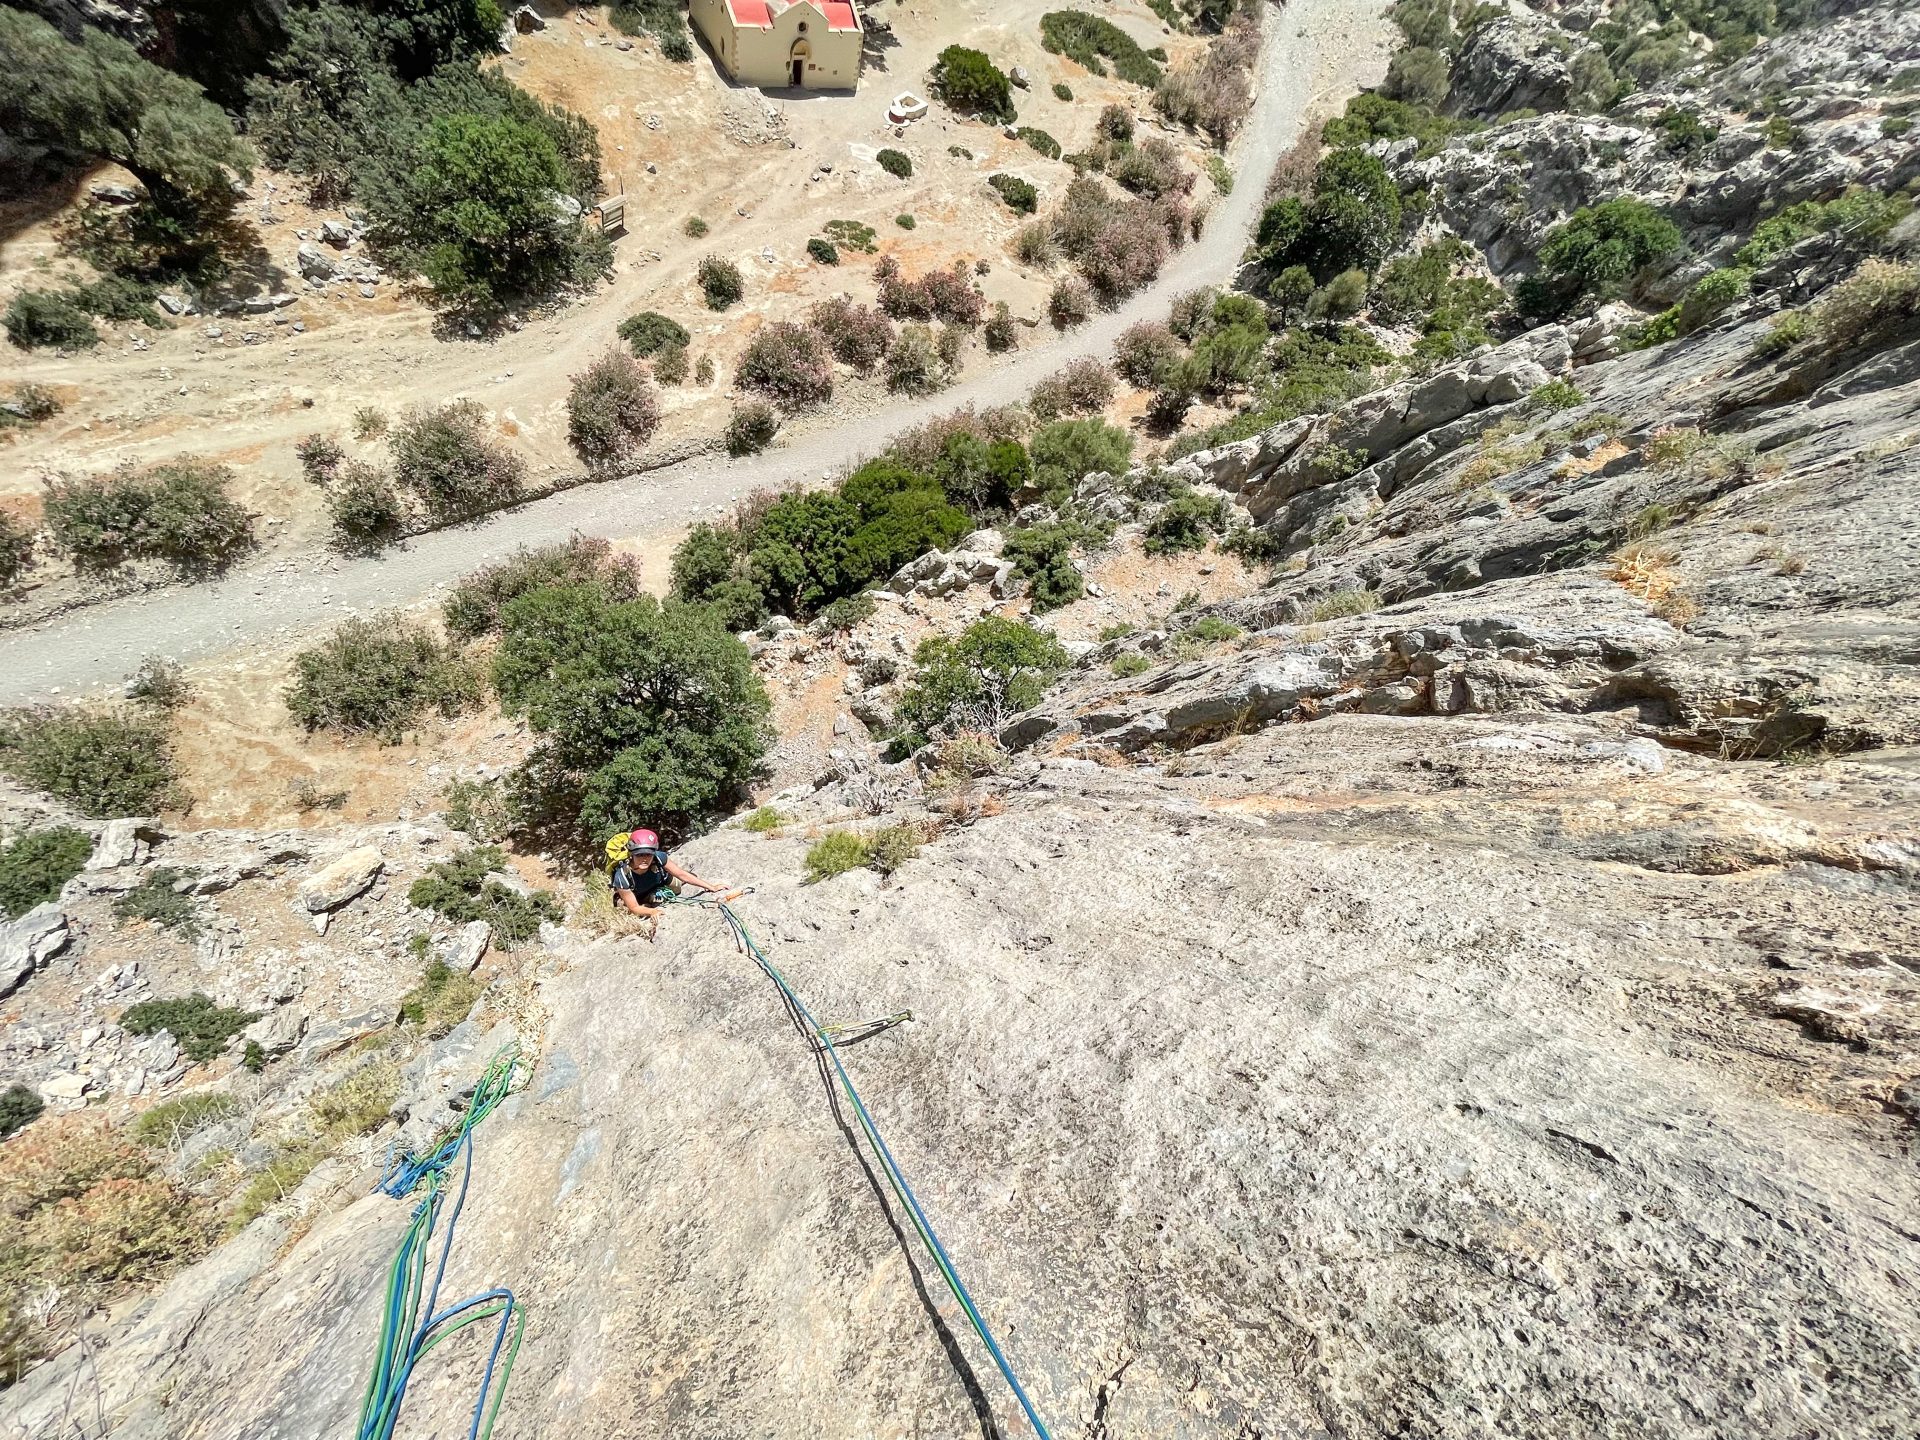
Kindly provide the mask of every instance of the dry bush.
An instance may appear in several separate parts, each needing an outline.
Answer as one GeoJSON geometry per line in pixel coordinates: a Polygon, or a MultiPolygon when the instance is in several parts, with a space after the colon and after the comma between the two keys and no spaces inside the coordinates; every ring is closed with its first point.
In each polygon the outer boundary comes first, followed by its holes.
{"type": "Polygon", "coordinates": [[[1034,221],[1020,228],[1014,237],[1013,251],[1019,262],[1039,268],[1051,267],[1059,258],[1059,249],[1050,226],[1044,221],[1034,221]]]}
{"type": "Polygon", "coordinates": [[[1195,184],[1195,175],[1182,164],[1179,150],[1167,138],[1155,136],[1123,152],[1113,162],[1109,171],[1111,178],[1122,187],[1151,199],[1189,193],[1195,184]]]}
{"type": "Polygon", "coordinates": [[[836,359],[863,374],[869,374],[885,355],[894,338],[894,327],[876,308],[854,304],[847,296],[836,296],[815,305],[810,313],[811,324],[823,337],[836,359]]]}
{"type": "Polygon", "coordinates": [[[1674,567],[1677,556],[1674,551],[1644,542],[1637,542],[1624,547],[1613,555],[1609,575],[1650,606],[1654,613],[1677,627],[1683,627],[1699,614],[1699,606],[1685,591],[1674,567]]]}
{"type": "Polygon", "coordinates": [[[1028,407],[1038,420],[1049,421],[1068,415],[1086,414],[1102,411],[1111,401],[1115,392],[1114,376],[1108,366],[1091,357],[1078,357],[1054,375],[1036,384],[1029,397],[1028,407]]]}
{"type": "Polygon", "coordinates": [[[738,368],[738,381],[743,387],[763,393],[790,408],[800,408],[824,402],[831,397],[833,388],[832,357],[821,334],[809,326],[777,320],[760,329],[749,343],[738,368]]]}
{"type": "Polygon", "coordinates": [[[659,422],[658,399],[643,366],[624,350],[608,350],[572,381],[568,399],[568,437],[571,448],[589,470],[603,474],[616,472],[631,462],[655,432],[659,422]]]}
{"type": "Polygon", "coordinates": [[[932,471],[939,462],[950,440],[957,436],[965,435],[984,444],[1025,438],[1028,416],[1020,406],[992,407],[983,411],[969,405],[928,421],[895,437],[888,447],[889,454],[911,468],[924,472],[932,471]]]}
{"type": "Polygon", "coordinates": [[[1092,292],[1086,282],[1078,277],[1069,275],[1058,281],[1049,296],[1048,313],[1055,326],[1062,329],[1070,328],[1086,322],[1091,316],[1093,308],[1092,292]]]}
{"type": "Polygon", "coordinates": [[[17,1379],[25,1366],[65,1341],[67,1327],[75,1318],[197,1257],[212,1241],[211,1225],[189,1196],[159,1172],[154,1155],[99,1117],[75,1114],[45,1119],[0,1146],[0,1386],[17,1379]]]}
{"type": "Polygon", "coordinates": [[[1269,203],[1280,198],[1305,198],[1312,193],[1321,149],[1317,131],[1310,128],[1279,158],[1268,178],[1264,192],[1264,200],[1269,203]]]}
{"type": "Polygon", "coordinates": [[[947,384],[949,366],[942,358],[939,343],[930,327],[921,323],[911,323],[902,327],[888,351],[885,362],[885,380],[889,390],[914,395],[932,394],[947,384]]]}
{"type": "Polygon", "coordinates": [[[1166,74],[1155,89],[1153,107],[1176,122],[1205,132],[1217,144],[1224,145],[1240,127],[1252,107],[1252,69],[1258,54],[1259,38],[1258,6],[1242,6],[1201,56],[1166,74]]]}
{"type": "Polygon", "coordinates": [[[1079,259],[1079,267],[1087,282],[1110,304],[1150,284],[1168,259],[1169,246],[1164,229],[1153,221],[1149,207],[1141,207],[1149,211],[1145,215],[1131,209],[1115,216],[1102,230],[1091,248],[1079,259]]]}
{"type": "Polygon", "coordinates": [[[1123,331],[1116,343],[1113,368],[1130,383],[1142,389],[1152,386],[1164,368],[1180,354],[1180,344],[1167,324],[1156,321],[1141,321],[1123,331]]]}
{"type": "Polygon", "coordinates": [[[1881,332],[1920,313],[1920,265],[1869,258],[1848,279],[1833,287],[1814,309],[1814,327],[1822,345],[1835,351],[1873,339],[1881,332]]]}
{"type": "Polygon", "coordinates": [[[985,314],[985,296],[973,285],[963,260],[952,269],[931,271],[916,280],[903,280],[895,270],[883,276],[878,265],[874,272],[880,279],[879,305],[887,315],[899,319],[939,319],[951,324],[970,326],[979,325],[985,314]]]}

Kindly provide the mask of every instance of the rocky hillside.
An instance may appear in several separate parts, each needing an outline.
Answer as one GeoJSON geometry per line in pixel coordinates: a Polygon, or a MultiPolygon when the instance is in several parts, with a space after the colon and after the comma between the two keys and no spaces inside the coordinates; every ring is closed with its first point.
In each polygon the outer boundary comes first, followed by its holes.
{"type": "MultiPolygon", "coordinates": [[[[1082,593],[1044,618],[1062,657],[1040,699],[894,760],[921,640],[1036,608],[1006,549],[1037,509],[911,562],[849,623],[770,621],[749,641],[782,730],[766,799],[678,852],[700,874],[753,888],[737,912],[821,1020],[1035,1405],[1057,1438],[1489,1435],[1902,1439],[1920,1429],[1916,1129],[1920,1121],[1920,548],[1906,519],[1920,496],[1920,225],[1903,214],[1916,154],[1896,120],[1912,17],[1878,6],[1774,37],[1741,60],[1660,80],[1648,115],[1712,100],[1720,137],[1676,160],[1658,123],[1557,114],[1375,148],[1432,196],[1412,246],[1467,237],[1475,271],[1518,281],[1572,208],[1656,195],[1690,242],[1678,259],[1490,344],[1169,464],[1082,478],[1066,511],[1104,523],[1082,593]],[[1178,506],[1232,537],[1233,554],[1142,555],[1178,506]],[[1736,91],[1778,85],[1792,146],[1734,116],[1736,91]],[[1760,223],[1804,202],[1816,208],[1751,251],[1760,223]],[[1615,129],[1621,172],[1594,178],[1615,129]]],[[[0,1208],[61,1245],[104,1185],[131,1187],[158,1247],[131,1247],[116,1304],[44,1290],[2,1339],[20,1377],[0,1394],[0,1436],[311,1437],[350,1431],[375,1354],[383,1286],[415,1204],[370,1191],[389,1152],[422,1151],[462,1110],[488,1060],[518,1045],[519,1088],[479,1125],[441,1301],[506,1287],[529,1311],[497,1434],[1017,1436],[1031,1429],[888,1187],[813,1038],[711,910],[671,909],[653,940],[611,919],[594,882],[549,901],[535,858],[481,855],[442,822],[199,834],[50,815],[82,832],[78,875],[3,932],[0,1060],[45,1110],[9,1141],[0,1208]],[[201,1047],[130,1008],[193,988],[218,1009],[201,1047]],[[86,1135],[128,1119],[145,1159],[86,1135]]],[[[1570,7],[1480,26],[1448,59],[1454,120],[1567,104],[1593,13],[1570,7]]],[[[488,1358],[489,1324],[422,1360],[397,1434],[464,1432],[488,1358]]],[[[9,831],[38,802],[7,796],[9,831]]]]}

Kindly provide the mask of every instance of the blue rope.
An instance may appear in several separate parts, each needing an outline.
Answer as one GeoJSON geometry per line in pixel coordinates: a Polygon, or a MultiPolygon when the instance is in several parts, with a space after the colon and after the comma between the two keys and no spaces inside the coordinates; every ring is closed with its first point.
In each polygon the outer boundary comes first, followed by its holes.
{"type": "Polygon", "coordinates": [[[724,916],[738,946],[753,957],[760,969],[771,979],[811,1031],[819,1047],[826,1053],[894,1192],[909,1213],[920,1236],[931,1253],[942,1276],[1007,1383],[1039,1440],[1052,1440],[1051,1434],[980,1312],[914,1192],[855,1087],[829,1031],[815,1019],[789,981],[759,947],[738,916],[727,902],[693,897],[674,897],[673,903],[711,904],[724,916]]]}
{"type": "Polygon", "coordinates": [[[356,1440],[390,1440],[415,1366],[431,1349],[471,1325],[497,1317],[494,1336],[473,1411],[468,1440],[490,1437],[524,1331],[526,1312],[510,1289],[494,1288],[436,1310],[456,1230],[471,1183],[473,1128],[510,1093],[519,1070],[518,1045],[509,1045],[488,1066],[465,1113],[428,1154],[391,1160],[376,1190],[403,1199],[423,1183],[427,1187],[390,1268],[376,1365],[365,1392],[356,1440]],[[430,1286],[425,1283],[428,1255],[445,1197],[444,1174],[457,1157],[462,1161],[461,1179],[430,1286]],[[506,1354],[497,1390],[493,1381],[505,1347],[506,1354]]]}

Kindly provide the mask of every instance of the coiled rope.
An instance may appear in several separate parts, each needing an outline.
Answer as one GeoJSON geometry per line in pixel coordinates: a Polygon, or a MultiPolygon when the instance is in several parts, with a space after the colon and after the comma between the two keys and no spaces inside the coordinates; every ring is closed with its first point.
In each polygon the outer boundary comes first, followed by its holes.
{"type": "Polygon", "coordinates": [[[947,1286],[1008,1385],[1039,1440],[1052,1440],[1051,1434],[983,1317],[857,1090],[834,1043],[834,1032],[842,1027],[821,1026],[784,975],[759,946],[729,903],[702,897],[673,897],[669,903],[702,905],[718,910],[728,926],[738,948],[749,955],[780,991],[810,1031],[816,1048],[828,1057],[842,1089],[897,1199],[908,1214],[947,1286]]]}
{"type": "Polygon", "coordinates": [[[526,1074],[517,1042],[496,1053],[482,1076],[465,1111],[425,1155],[392,1158],[376,1189],[395,1198],[405,1198],[423,1184],[427,1187],[390,1268],[376,1363],[363,1399],[356,1440],[390,1440],[415,1366],[435,1347],[469,1327],[491,1319],[497,1324],[473,1412],[468,1440],[486,1440],[491,1434],[524,1332],[526,1313],[510,1289],[493,1288],[437,1310],[438,1296],[471,1177],[473,1129],[507,1097],[526,1074]],[[457,1157],[463,1163],[458,1191],[446,1225],[430,1286],[427,1282],[429,1250],[446,1196],[445,1174],[457,1157]]]}

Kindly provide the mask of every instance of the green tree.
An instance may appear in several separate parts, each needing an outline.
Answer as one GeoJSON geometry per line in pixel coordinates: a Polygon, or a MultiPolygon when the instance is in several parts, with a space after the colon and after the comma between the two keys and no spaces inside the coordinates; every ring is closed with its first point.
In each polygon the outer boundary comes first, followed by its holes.
{"type": "Polygon", "coordinates": [[[231,176],[250,177],[252,156],[226,116],[194,82],[146,61],[130,44],[87,25],[73,43],[44,21],[15,9],[0,9],[0,122],[0,131],[69,151],[106,158],[130,170],[147,190],[146,198],[127,222],[150,243],[157,260],[169,263],[194,256],[207,233],[227,217],[237,199],[231,176]]]}
{"type": "Polygon", "coordinates": [[[1681,249],[1684,241],[1675,225],[1655,208],[1633,197],[1621,197],[1590,207],[1583,207],[1549,232],[1537,256],[1540,273],[1522,285],[1516,299],[1525,313],[1546,317],[1562,314],[1582,297],[1611,298],[1623,292],[1634,277],[1648,265],[1681,249]]]}
{"type": "Polygon", "coordinates": [[[1384,88],[1392,98],[1434,110],[1445,100],[1450,88],[1449,66],[1445,54],[1428,47],[1414,47],[1396,53],[1390,62],[1384,88]]]}
{"type": "Polygon", "coordinates": [[[551,130],[514,115],[453,114],[434,118],[404,167],[385,168],[376,182],[359,186],[373,222],[373,237],[424,275],[437,300],[453,309],[484,315],[598,278],[611,264],[605,241],[579,223],[584,203],[591,198],[570,192],[578,177],[565,162],[551,130]]]}
{"type": "Polygon", "coordinates": [[[935,635],[921,642],[914,655],[916,669],[897,706],[907,743],[914,748],[955,729],[998,729],[1008,718],[1037,704],[1050,684],[1070,665],[1070,658],[1054,637],[1018,621],[992,615],[971,624],[957,636],[935,635]]]}
{"type": "Polygon", "coordinates": [[[1010,81],[983,52],[958,45],[950,45],[940,53],[930,74],[930,89],[953,109],[977,113],[981,118],[1001,123],[1011,123],[1015,117],[1010,81]]]}
{"type": "Polygon", "coordinates": [[[1066,494],[1083,476],[1098,472],[1124,474],[1131,459],[1132,434],[1096,418],[1059,421],[1042,427],[1034,434],[1030,448],[1034,466],[1033,481],[1043,492],[1053,495],[1066,494]]]}
{"type": "Polygon", "coordinates": [[[702,607],[652,600],[612,601],[600,587],[591,584],[544,588],[510,602],[503,613],[503,636],[494,667],[495,684],[507,713],[525,717],[539,740],[515,778],[515,792],[527,814],[596,835],[642,823],[670,832],[683,830],[753,773],[767,747],[770,704],[745,649],[702,607]]]}

